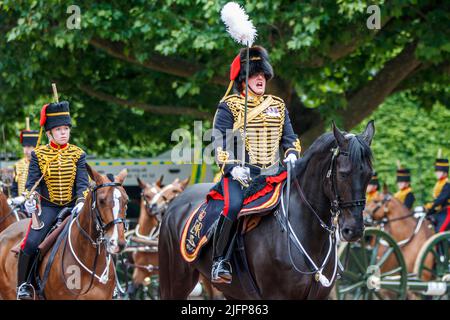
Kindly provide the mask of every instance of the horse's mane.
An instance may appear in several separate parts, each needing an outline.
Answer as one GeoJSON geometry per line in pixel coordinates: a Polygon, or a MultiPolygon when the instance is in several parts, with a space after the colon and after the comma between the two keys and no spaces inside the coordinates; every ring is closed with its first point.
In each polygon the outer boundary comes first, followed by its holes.
{"type": "MultiPolygon", "coordinates": [[[[337,142],[332,132],[328,132],[323,134],[318,138],[314,142],[306,151],[303,157],[297,161],[295,168],[297,176],[303,173],[312,157],[317,154],[325,154],[329,153],[331,156],[331,149],[337,147],[337,142]]],[[[343,132],[344,135],[349,142],[348,149],[350,160],[353,164],[360,163],[367,163],[371,165],[373,156],[369,145],[365,142],[361,136],[350,134],[343,132]]]]}

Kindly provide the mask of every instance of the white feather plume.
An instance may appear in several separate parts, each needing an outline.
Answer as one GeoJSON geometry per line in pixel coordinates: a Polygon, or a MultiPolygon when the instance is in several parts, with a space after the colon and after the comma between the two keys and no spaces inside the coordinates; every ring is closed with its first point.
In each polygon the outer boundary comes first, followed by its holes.
{"type": "Polygon", "coordinates": [[[252,46],[253,43],[257,35],[257,32],[251,21],[248,19],[248,15],[246,14],[244,9],[238,4],[234,2],[229,2],[221,9],[221,18],[227,27],[227,31],[235,41],[245,46],[252,46]]]}

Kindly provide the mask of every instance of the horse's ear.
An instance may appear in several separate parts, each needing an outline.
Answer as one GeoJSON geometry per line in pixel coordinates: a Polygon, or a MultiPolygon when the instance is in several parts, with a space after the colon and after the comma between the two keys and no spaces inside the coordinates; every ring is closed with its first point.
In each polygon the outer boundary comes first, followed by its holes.
{"type": "Polygon", "coordinates": [[[383,183],[383,194],[388,194],[389,192],[388,187],[386,183],[383,183]]]}
{"type": "Polygon", "coordinates": [[[343,147],[345,143],[346,140],[344,135],[337,127],[333,119],[332,124],[333,134],[338,144],[338,146],[343,147]]]}
{"type": "Polygon", "coordinates": [[[374,120],[370,120],[367,125],[364,131],[361,135],[364,141],[370,146],[375,132],[374,120]]]}
{"type": "Polygon", "coordinates": [[[189,183],[190,179],[190,177],[189,177],[185,179],[180,182],[181,185],[183,190],[186,188],[189,183]]]}
{"type": "Polygon", "coordinates": [[[127,169],[126,168],[121,171],[120,172],[115,178],[115,182],[122,184],[123,184],[124,181],[128,173],[127,169]]]}
{"type": "Polygon", "coordinates": [[[162,176],[156,181],[156,185],[160,188],[162,188],[162,183],[164,175],[160,175],[162,176]]]}
{"type": "Polygon", "coordinates": [[[137,178],[138,184],[141,189],[145,189],[147,186],[147,184],[138,177],[137,178]]]}
{"type": "Polygon", "coordinates": [[[86,162],[86,168],[89,176],[92,180],[96,182],[96,184],[102,184],[101,175],[88,164],[86,162]]]}

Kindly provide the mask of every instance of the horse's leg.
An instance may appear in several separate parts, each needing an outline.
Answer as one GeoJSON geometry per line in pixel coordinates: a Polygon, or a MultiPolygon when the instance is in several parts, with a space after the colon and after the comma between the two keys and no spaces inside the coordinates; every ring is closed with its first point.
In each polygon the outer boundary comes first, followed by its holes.
{"type": "Polygon", "coordinates": [[[12,225],[0,234],[0,295],[3,300],[16,300],[17,275],[17,265],[18,259],[15,253],[11,252],[11,249],[23,239],[28,226],[29,220],[22,220],[12,225]]]}
{"type": "Polygon", "coordinates": [[[200,280],[205,291],[206,291],[208,299],[217,300],[223,299],[223,296],[221,292],[213,286],[211,282],[205,277],[201,274],[200,275],[200,280]]]}
{"type": "Polygon", "coordinates": [[[177,245],[174,245],[170,233],[162,230],[160,235],[159,244],[159,271],[161,299],[186,299],[198,282],[199,274],[197,270],[190,268],[187,262],[185,262],[180,253],[177,245]]]}

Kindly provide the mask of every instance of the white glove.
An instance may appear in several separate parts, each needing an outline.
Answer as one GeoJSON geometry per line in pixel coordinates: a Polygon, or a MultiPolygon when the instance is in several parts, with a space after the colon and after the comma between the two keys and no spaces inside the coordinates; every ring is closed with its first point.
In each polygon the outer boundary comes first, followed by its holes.
{"type": "Polygon", "coordinates": [[[84,202],[80,202],[72,209],[72,213],[74,213],[76,215],[80,213],[84,205],[84,202]]]}
{"type": "Polygon", "coordinates": [[[25,201],[25,197],[23,196],[19,196],[11,199],[11,203],[14,205],[20,205],[24,203],[25,201]]]}
{"type": "Polygon", "coordinates": [[[31,215],[35,213],[37,209],[36,204],[37,206],[36,200],[34,198],[30,198],[32,199],[26,200],[24,205],[25,207],[26,212],[31,215]]]}
{"type": "Polygon", "coordinates": [[[416,206],[418,207],[415,207],[413,213],[414,211],[414,216],[417,220],[418,219],[422,217],[427,215],[426,214],[424,207],[420,206],[416,206]]]}
{"type": "Polygon", "coordinates": [[[248,183],[248,182],[250,175],[250,168],[246,167],[239,166],[235,166],[231,171],[231,173],[232,177],[236,180],[240,180],[244,182],[244,183],[248,183]]]}
{"type": "Polygon", "coordinates": [[[288,155],[283,161],[284,163],[288,163],[288,162],[290,163],[292,168],[296,167],[295,166],[295,162],[297,161],[297,156],[294,154],[292,153],[288,155]]]}

